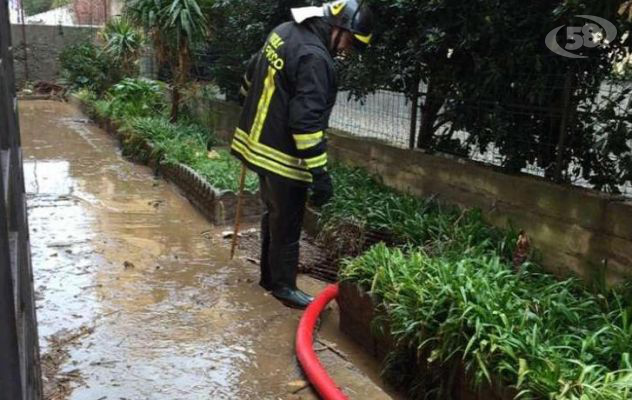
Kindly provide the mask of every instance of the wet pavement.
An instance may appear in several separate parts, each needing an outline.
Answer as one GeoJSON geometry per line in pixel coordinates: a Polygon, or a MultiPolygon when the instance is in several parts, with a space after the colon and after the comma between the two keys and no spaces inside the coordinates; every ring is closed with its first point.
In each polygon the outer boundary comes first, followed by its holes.
{"type": "MultiPolygon", "coordinates": [[[[50,399],[96,400],[229,399],[257,399],[316,398],[310,388],[302,388],[302,376],[294,356],[293,343],[300,312],[286,308],[258,287],[258,267],[242,259],[229,260],[229,249],[220,234],[227,227],[214,227],[201,216],[172,184],[154,176],[150,169],[122,159],[115,140],[86,120],[72,105],[51,101],[21,101],[20,115],[37,306],[42,353],[60,352],[59,344],[66,346],[67,357],[60,359],[60,370],[45,376],[50,399]],[[50,389],[63,384],[74,390],[70,394],[50,389]]],[[[334,378],[353,399],[390,399],[376,384],[378,366],[337,330],[337,316],[335,307],[324,317],[320,336],[320,354],[334,378]]],[[[324,284],[302,276],[300,285],[315,294],[324,284]]]]}

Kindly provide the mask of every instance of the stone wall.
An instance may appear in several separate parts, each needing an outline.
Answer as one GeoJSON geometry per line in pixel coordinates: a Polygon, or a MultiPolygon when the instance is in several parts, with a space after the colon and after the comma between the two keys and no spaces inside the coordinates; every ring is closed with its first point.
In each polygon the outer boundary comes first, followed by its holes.
{"type": "MultiPolygon", "coordinates": [[[[95,38],[97,28],[91,27],[56,26],[34,25],[24,25],[27,47],[28,80],[33,81],[41,80],[54,81],[60,77],[59,53],[67,46],[95,38]]],[[[22,25],[11,25],[11,31],[14,53],[16,84],[18,88],[23,86],[25,78],[24,45],[22,25]]]]}
{"type": "MultiPolygon", "coordinates": [[[[489,223],[505,228],[510,224],[516,229],[524,229],[529,235],[534,245],[541,253],[545,267],[559,276],[565,276],[572,272],[587,279],[604,278],[611,283],[632,277],[632,201],[610,196],[600,192],[554,184],[537,177],[525,175],[508,175],[491,167],[467,160],[396,148],[369,139],[347,136],[344,132],[330,131],[329,153],[331,158],[366,169],[381,176],[385,184],[400,191],[423,197],[435,195],[442,201],[464,207],[480,207],[489,223]]],[[[209,112],[211,125],[222,138],[230,139],[239,115],[239,107],[233,104],[212,101],[209,112]]]]}

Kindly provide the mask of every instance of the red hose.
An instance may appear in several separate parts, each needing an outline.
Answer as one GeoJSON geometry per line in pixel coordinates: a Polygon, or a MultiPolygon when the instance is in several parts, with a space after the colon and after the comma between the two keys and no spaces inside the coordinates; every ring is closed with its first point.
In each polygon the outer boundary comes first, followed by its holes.
{"type": "Polygon", "coordinates": [[[324,400],[346,400],[348,398],[338,387],[328,374],[321,364],[313,349],[313,332],[317,319],[328,303],[338,295],[338,285],[328,285],[309,306],[304,313],[300,321],[297,332],[296,343],[296,351],[297,357],[308,379],[324,400]]]}

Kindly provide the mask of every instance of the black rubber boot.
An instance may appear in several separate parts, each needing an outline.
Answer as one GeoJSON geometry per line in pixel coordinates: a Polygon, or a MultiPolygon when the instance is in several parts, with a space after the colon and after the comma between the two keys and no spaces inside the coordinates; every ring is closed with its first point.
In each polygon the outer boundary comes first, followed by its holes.
{"type": "Polygon", "coordinates": [[[305,309],[311,302],[308,298],[305,293],[297,289],[293,289],[288,287],[280,287],[272,291],[273,296],[283,303],[285,305],[292,308],[305,309]]]}
{"type": "Polygon", "coordinates": [[[298,294],[302,297],[308,302],[310,303],[314,301],[314,297],[306,293],[300,289],[297,289],[298,294]]]}

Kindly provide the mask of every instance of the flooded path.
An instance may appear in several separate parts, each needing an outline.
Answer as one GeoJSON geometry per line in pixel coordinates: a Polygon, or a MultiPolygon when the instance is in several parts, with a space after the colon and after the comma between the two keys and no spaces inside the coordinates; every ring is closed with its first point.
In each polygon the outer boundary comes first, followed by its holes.
{"type": "MultiPolygon", "coordinates": [[[[21,101],[20,114],[33,263],[42,353],[59,352],[54,345],[64,342],[68,356],[60,359],[60,372],[73,392],[52,394],[51,399],[98,400],[229,399],[269,399],[316,398],[309,388],[301,388],[302,375],[294,357],[293,343],[300,312],[286,308],[258,287],[258,267],[243,260],[229,261],[229,250],[221,236],[222,227],[211,226],[171,184],[153,176],[151,169],[128,162],[121,157],[115,140],[90,123],[71,105],[50,101],[21,101]]],[[[352,364],[330,351],[319,353],[335,378],[353,399],[390,399],[376,384],[378,366],[338,332],[336,310],[326,316],[320,336],[326,343],[334,343],[352,364]]],[[[315,294],[324,284],[301,276],[301,286],[315,294]]],[[[47,377],[45,384],[56,384],[47,377]]]]}

